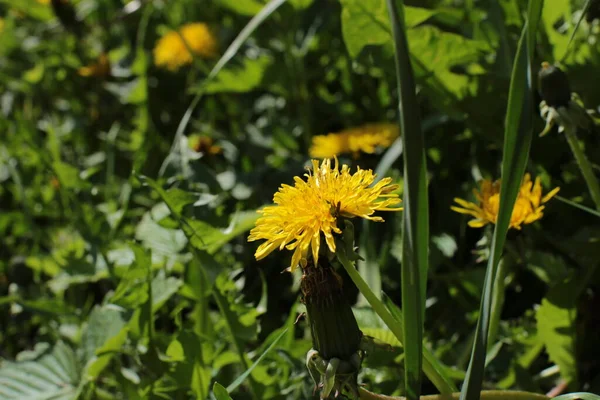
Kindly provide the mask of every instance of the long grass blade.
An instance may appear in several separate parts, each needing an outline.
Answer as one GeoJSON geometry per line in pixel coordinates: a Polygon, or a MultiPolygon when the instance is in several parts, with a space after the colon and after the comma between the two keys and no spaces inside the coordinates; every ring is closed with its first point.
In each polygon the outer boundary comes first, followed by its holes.
{"type": "Polygon", "coordinates": [[[553,399],[557,400],[600,400],[600,395],[593,394],[591,393],[579,392],[577,393],[571,393],[558,396],[553,399]]]}
{"type": "Polygon", "coordinates": [[[416,97],[415,86],[404,22],[404,7],[402,1],[386,0],[392,29],[396,61],[396,69],[399,98],[400,129],[404,153],[403,161],[404,179],[403,258],[401,272],[402,301],[404,310],[403,317],[403,325],[405,344],[405,379],[407,400],[420,398],[421,384],[423,326],[426,281],[428,268],[429,222],[425,148],[419,113],[418,103],[416,97]]]}
{"type": "Polygon", "coordinates": [[[484,375],[488,336],[492,313],[493,288],[513,209],[525,170],[533,133],[533,75],[531,67],[531,61],[537,28],[540,19],[543,0],[532,0],[529,4],[526,24],[520,38],[511,78],[506,118],[502,168],[499,213],[492,240],[490,256],[488,262],[480,308],[480,315],[476,329],[472,353],[460,397],[461,400],[479,400],[484,375]]]}
{"type": "Polygon", "coordinates": [[[586,14],[588,11],[591,4],[592,0],[587,0],[584,6],[577,22],[571,34],[565,50],[565,52],[562,58],[561,57],[561,62],[564,62],[570,51],[572,42],[579,27],[586,14]]]}

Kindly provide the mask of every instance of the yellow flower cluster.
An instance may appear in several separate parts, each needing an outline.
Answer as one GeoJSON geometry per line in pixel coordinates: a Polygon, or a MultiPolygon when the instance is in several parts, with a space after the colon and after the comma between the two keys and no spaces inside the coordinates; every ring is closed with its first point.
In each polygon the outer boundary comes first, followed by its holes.
{"type": "Polygon", "coordinates": [[[402,209],[397,206],[401,201],[397,194],[391,193],[399,187],[391,183],[391,178],[385,178],[374,184],[375,176],[371,170],[358,169],[354,174],[350,174],[350,168],[344,164],[340,171],[337,158],[333,167],[330,159],[324,159],[321,164],[316,160],[312,160],[312,170],[305,174],[306,180],[296,177],[294,186],[282,185],[273,198],[275,205],[266,207],[259,211],[262,215],[249,235],[248,241],[267,240],[257,248],[255,255],[256,259],[262,259],[276,249],[294,250],[289,270],[293,270],[300,264],[305,264],[307,255],[311,250],[313,260],[316,266],[321,244],[321,234],[325,236],[325,241],[330,251],[335,252],[336,248],[334,234],[340,234],[341,230],[337,225],[338,217],[358,217],[380,222],[384,219],[373,215],[375,211],[397,211],[402,209]]]}
{"type": "Polygon", "coordinates": [[[360,152],[373,154],[378,147],[389,147],[399,135],[399,128],[396,124],[384,123],[375,123],[347,129],[340,132],[314,136],[312,141],[312,145],[309,151],[311,157],[318,158],[331,158],[346,153],[351,153],[356,157],[360,152]]]}
{"type": "Polygon", "coordinates": [[[193,55],[208,59],[216,57],[218,53],[218,44],[216,39],[209,27],[204,23],[192,23],[183,26],[177,31],[171,31],[164,35],[156,44],[153,52],[154,56],[155,65],[172,71],[176,71],[185,65],[191,64],[193,60],[193,55]]]}
{"type": "MultiPolygon", "coordinates": [[[[543,197],[540,178],[536,178],[535,183],[532,182],[529,174],[525,174],[520,190],[513,209],[509,226],[510,228],[521,229],[521,224],[529,224],[542,218],[545,203],[551,199],[559,190],[558,186],[543,197]]],[[[469,226],[477,228],[482,227],[490,223],[495,224],[498,216],[500,197],[500,180],[493,182],[490,180],[483,180],[480,184],[480,189],[473,191],[478,202],[477,204],[458,198],[453,199],[461,207],[453,206],[450,208],[459,213],[470,215],[476,218],[468,222],[469,226]]]]}

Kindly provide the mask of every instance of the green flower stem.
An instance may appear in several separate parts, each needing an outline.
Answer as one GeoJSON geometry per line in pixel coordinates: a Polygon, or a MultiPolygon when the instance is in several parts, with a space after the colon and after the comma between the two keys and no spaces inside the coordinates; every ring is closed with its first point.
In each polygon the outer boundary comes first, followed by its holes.
{"type": "MultiPolygon", "coordinates": [[[[377,298],[355,268],[353,264],[347,257],[343,249],[339,249],[336,253],[338,259],[356,286],[369,303],[374,310],[396,337],[401,344],[403,344],[403,334],[402,323],[393,317],[381,300],[377,298]]],[[[441,393],[447,395],[457,390],[451,381],[447,380],[434,366],[434,357],[430,350],[423,346],[423,370],[426,375],[441,393]]],[[[377,397],[372,398],[377,400],[377,397]]]]}
{"type": "MultiPolygon", "coordinates": [[[[548,400],[549,398],[543,395],[521,391],[482,391],[480,395],[480,400],[548,400]]],[[[373,393],[363,388],[359,388],[360,400],[405,400],[405,397],[401,397],[387,396],[373,393]]],[[[421,400],[450,400],[459,399],[460,393],[453,393],[448,395],[429,395],[420,397],[421,400]]]]}
{"type": "Polygon", "coordinates": [[[600,186],[593,172],[592,167],[583,150],[579,144],[574,128],[565,128],[565,134],[567,141],[578,164],[597,209],[600,210],[600,186]]]}

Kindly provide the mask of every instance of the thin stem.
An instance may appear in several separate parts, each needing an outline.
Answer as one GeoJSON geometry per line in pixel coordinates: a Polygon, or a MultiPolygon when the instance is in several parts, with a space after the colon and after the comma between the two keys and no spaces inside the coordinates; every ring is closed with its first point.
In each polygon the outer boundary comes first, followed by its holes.
{"type": "MultiPolygon", "coordinates": [[[[521,391],[482,391],[480,394],[480,400],[548,400],[549,398],[543,395],[539,394],[521,391]]],[[[387,396],[373,393],[363,388],[359,388],[360,400],[404,400],[407,398],[400,396],[387,396]]],[[[453,400],[459,398],[460,393],[453,393],[449,395],[429,395],[420,397],[421,400],[453,400]]]]}
{"type": "Polygon", "coordinates": [[[600,210],[600,186],[593,172],[592,167],[583,150],[579,144],[574,128],[567,128],[565,131],[565,136],[577,163],[581,171],[597,209],[600,210]]]}
{"type": "Polygon", "coordinates": [[[505,258],[501,258],[499,262],[498,268],[494,284],[492,302],[492,314],[490,320],[490,324],[488,336],[488,351],[495,343],[500,321],[501,313],[505,298],[505,281],[507,269],[505,258]]]}
{"type": "MultiPolygon", "coordinates": [[[[381,300],[377,298],[355,268],[351,261],[347,257],[343,251],[337,251],[336,254],[340,262],[356,286],[369,303],[374,310],[396,337],[401,344],[403,344],[403,334],[402,323],[393,317],[381,300]]],[[[426,375],[441,393],[446,394],[450,394],[455,390],[452,383],[447,381],[434,366],[432,362],[434,357],[426,347],[423,347],[423,370],[426,375]]]]}

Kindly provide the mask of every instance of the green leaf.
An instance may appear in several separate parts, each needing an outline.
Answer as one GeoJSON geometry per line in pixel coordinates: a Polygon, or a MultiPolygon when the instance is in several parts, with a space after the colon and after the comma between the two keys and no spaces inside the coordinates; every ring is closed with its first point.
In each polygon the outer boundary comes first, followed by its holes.
{"type": "MultiPolygon", "coordinates": [[[[239,295],[235,287],[235,283],[222,273],[217,279],[212,293],[221,313],[223,323],[231,338],[240,360],[246,371],[250,368],[246,359],[244,350],[244,342],[255,339],[257,332],[257,318],[259,314],[257,309],[249,305],[240,304],[239,295]]],[[[253,397],[257,397],[259,386],[251,374],[248,378],[253,397]]]]}
{"type": "Polygon", "coordinates": [[[213,393],[215,396],[217,400],[233,400],[229,395],[227,391],[222,385],[217,382],[215,382],[213,386],[213,393]]]}
{"type": "Polygon", "coordinates": [[[221,71],[216,77],[201,88],[204,93],[212,94],[216,93],[229,92],[241,93],[248,92],[258,87],[262,82],[265,71],[273,62],[273,58],[266,56],[262,56],[256,59],[244,59],[240,66],[227,68],[221,71]]]}
{"type": "Polygon", "coordinates": [[[0,398],[8,400],[39,399],[55,399],[68,400],[77,398],[81,379],[81,369],[74,352],[71,348],[62,342],[58,342],[51,350],[31,360],[20,362],[3,362],[0,371],[0,398]]]}
{"type": "Polygon", "coordinates": [[[183,230],[188,237],[192,245],[198,249],[207,251],[209,254],[213,254],[217,251],[224,245],[237,236],[250,230],[254,225],[260,215],[254,211],[241,212],[235,215],[229,227],[223,230],[216,228],[205,222],[198,220],[186,220],[183,226],[183,230]]]}
{"type": "Polygon", "coordinates": [[[82,335],[82,362],[86,367],[86,378],[91,379],[97,378],[110,361],[115,353],[114,352],[119,351],[127,337],[126,322],[123,318],[121,310],[114,306],[105,305],[101,307],[97,306],[91,312],[88,320],[88,324],[82,335]]]}
{"type": "Polygon", "coordinates": [[[79,171],[76,167],[60,161],[55,161],[52,165],[55,172],[62,187],[70,189],[80,188],[84,185],[84,181],[80,178],[79,171]]]}
{"type": "MultiPolygon", "coordinates": [[[[388,43],[392,40],[391,27],[385,4],[385,0],[340,0],[342,5],[342,11],[341,15],[342,25],[342,32],[345,44],[351,57],[355,58],[362,50],[366,45],[380,45],[388,43]]],[[[433,16],[437,12],[435,10],[413,7],[405,7],[405,26],[408,28],[418,25],[426,21],[433,16]]]]}
{"type": "Polygon", "coordinates": [[[256,308],[249,304],[243,304],[239,299],[239,293],[235,287],[235,283],[228,278],[226,274],[221,274],[216,281],[216,286],[213,292],[218,305],[224,318],[223,323],[234,337],[241,341],[249,341],[255,339],[257,332],[257,319],[259,312],[256,308]]]}
{"type": "Polygon", "coordinates": [[[209,387],[211,379],[211,370],[208,366],[204,365],[203,358],[202,343],[199,337],[191,331],[183,330],[178,335],[168,346],[166,354],[177,364],[174,369],[172,375],[180,387],[191,388],[196,398],[201,399],[206,399],[209,391],[209,387]]]}
{"type": "Polygon", "coordinates": [[[218,0],[218,4],[227,8],[241,15],[249,16],[253,16],[259,12],[264,6],[263,2],[256,0],[218,0]]]}
{"type": "Polygon", "coordinates": [[[536,312],[536,316],[538,335],[543,343],[549,356],[551,361],[559,365],[561,377],[569,383],[577,382],[577,369],[575,357],[576,352],[575,345],[575,338],[576,298],[573,294],[577,292],[576,281],[573,280],[566,283],[554,286],[548,293],[546,297],[542,300],[541,305],[536,312]]]}
{"type": "Polygon", "coordinates": [[[404,177],[402,262],[401,273],[402,303],[404,308],[403,319],[403,326],[405,361],[405,379],[407,399],[419,399],[421,391],[421,384],[423,329],[426,284],[428,271],[429,229],[429,205],[427,187],[427,167],[425,155],[425,145],[422,130],[413,72],[410,60],[404,13],[404,6],[402,1],[387,0],[387,6],[392,29],[395,54],[396,75],[399,97],[400,131],[404,151],[403,164],[404,177]]]}
{"type": "Polygon", "coordinates": [[[469,85],[474,77],[453,72],[453,67],[460,65],[465,65],[476,62],[480,59],[488,45],[481,42],[466,38],[460,35],[443,31],[433,26],[427,25],[408,30],[407,35],[410,46],[411,56],[420,66],[424,66],[425,71],[419,71],[420,75],[426,74],[426,80],[434,78],[443,86],[445,90],[460,99],[474,89],[469,85]]]}

